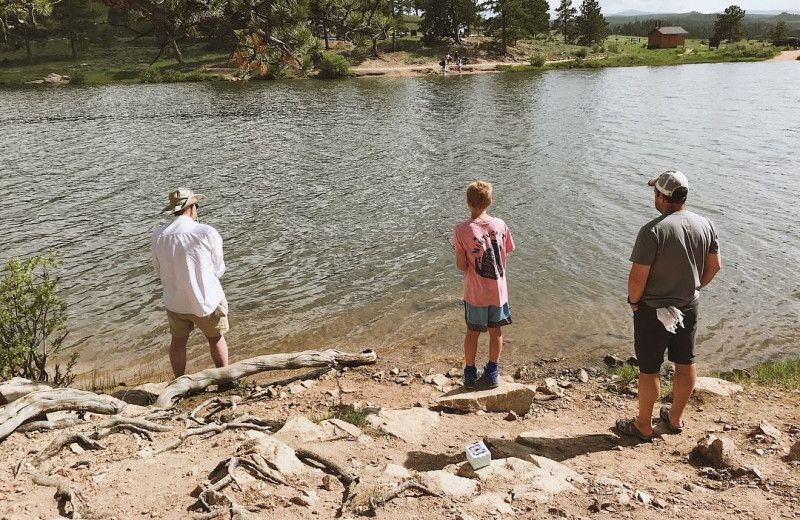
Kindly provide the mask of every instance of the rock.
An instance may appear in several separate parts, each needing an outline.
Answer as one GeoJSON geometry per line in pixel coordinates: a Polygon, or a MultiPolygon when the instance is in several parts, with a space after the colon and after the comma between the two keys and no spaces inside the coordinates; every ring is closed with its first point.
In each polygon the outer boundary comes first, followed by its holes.
{"type": "Polygon", "coordinates": [[[514,374],[514,379],[521,380],[526,380],[530,379],[531,373],[530,369],[526,366],[522,366],[517,369],[514,374]]]}
{"type": "Polygon", "coordinates": [[[344,434],[354,438],[360,437],[363,433],[359,427],[339,419],[331,419],[320,422],[319,425],[325,433],[327,439],[340,437],[344,434]]]}
{"type": "Polygon", "coordinates": [[[478,489],[478,483],[474,480],[457,476],[442,470],[429,471],[422,474],[422,479],[425,485],[434,491],[450,496],[467,496],[475,494],[478,489]]]}
{"type": "Polygon", "coordinates": [[[563,464],[551,459],[542,456],[534,455],[530,455],[530,458],[538,467],[552,476],[570,483],[585,483],[585,479],[575,471],[563,464]]]}
{"type": "Polygon", "coordinates": [[[564,393],[562,389],[554,378],[546,378],[544,384],[537,387],[537,391],[542,393],[546,395],[552,395],[560,397],[564,395],[564,393]]]}
{"type": "Polygon", "coordinates": [[[504,420],[512,422],[517,420],[518,419],[518,415],[513,411],[511,411],[505,416],[504,420]]]}
{"type": "Polygon", "coordinates": [[[634,498],[640,502],[646,505],[649,505],[652,501],[652,496],[646,492],[638,490],[634,492],[634,498]]]}
{"type": "Polygon", "coordinates": [[[287,441],[287,442],[299,440],[305,442],[327,439],[327,435],[323,428],[313,422],[304,416],[298,416],[289,419],[279,431],[275,433],[274,437],[287,441]]]}
{"type": "Polygon", "coordinates": [[[397,376],[400,372],[399,368],[396,367],[390,370],[390,375],[397,376]]]}
{"type": "Polygon", "coordinates": [[[300,384],[305,388],[307,389],[312,387],[316,385],[317,383],[316,381],[312,380],[302,380],[300,384]]]}
{"type": "Polygon", "coordinates": [[[76,454],[83,454],[85,451],[77,442],[75,443],[71,443],[69,446],[70,451],[71,451],[76,454]]]}
{"type": "Polygon", "coordinates": [[[514,514],[514,511],[512,507],[504,501],[504,496],[498,493],[487,493],[479,496],[472,501],[472,505],[476,507],[488,507],[492,512],[496,511],[502,514],[514,514]]]}
{"type": "Polygon", "coordinates": [[[289,393],[292,395],[298,395],[304,392],[306,389],[303,385],[298,383],[299,384],[294,384],[289,387],[289,393]]]}
{"type": "Polygon", "coordinates": [[[464,371],[457,368],[452,368],[446,373],[447,377],[452,378],[458,378],[462,377],[464,371]]]}
{"type": "Polygon", "coordinates": [[[652,500],[653,505],[659,508],[664,509],[668,507],[668,503],[663,499],[659,498],[652,500]]]}
{"type": "Polygon", "coordinates": [[[236,454],[242,455],[253,453],[258,453],[275,469],[285,476],[297,475],[306,472],[308,468],[304,463],[297,458],[294,449],[273,437],[267,437],[248,441],[242,444],[236,454]]]}
{"type": "Polygon", "coordinates": [[[580,369],[577,374],[577,379],[581,382],[586,384],[589,380],[589,376],[586,370],[582,369],[580,369]]]}
{"type": "Polygon", "coordinates": [[[707,463],[717,469],[729,468],[738,466],[736,458],[736,448],[733,441],[725,437],[718,437],[712,434],[708,434],[705,438],[701,439],[690,454],[690,460],[707,463]]]}
{"type": "Polygon", "coordinates": [[[432,384],[438,387],[442,387],[450,385],[450,379],[443,374],[435,374],[437,375],[429,376],[432,384]]]}
{"type": "Polygon", "coordinates": [[[623,360],[615,354],[611,355],[606,355],[604,358],[604,363],[608,366],[612,368],[619,367],[625,364],[625,361],[623,360]]]}
{"type": "Polygon", "coordinates": [[[464,389],[458,389],[439,398],[436,403],[443,407],[472,412],[480,410],[490,412],[506,412],[513,411],[520,415],[526,415],[534,401],[535,391],[528,386],[516,383],[501,382],[499,388],[471,391],[464,389]]]}
{"type": "Polygon", "coordinates": [[[475,518],[468,514],[463,512],[459,512],[455,517],[454,520],[475,520],[475,518]]]}
{"type": "Polygon", "coordinates": [[[160,383],[148,383],[132,388],[127,388],[116,391],[113,396],[127,403],[139,406],[148,406],[156,402],[157,398],[169,384],[169,382],[162,382],[160,383]]]}
{"type": "Polygon", "coordinates": [[[579,492],[570,482],[583,482],[583,477],[555,461],[532,455],[530,461],[512,457],[492,461],[491,465],[472,471],[467,463],[459,469],[459,474],[464,475],[472,474],[475,479],[484,482],[495,480],[501,480],[515,485],[513,492],[514,499],[531,500],[540,503],[547,503],[554,495],[566,492],[579,492]]]}
{"type": "MultiPolygon", "coordinates": [[[[44,82],[47,83],[60,83],[65,80],[64,79],[65,77],[55,73],[51,73],[46,77],[44,78],[44,82]]],[[[67,81],[70,78],[66,77],[67,81]]]]}
{"type": "Polygon", "coordinates": [[[384,372],[382,371],[377,371],[379,372],[375,372],[371,377],[375,380],[379,380],[383,378],[384,376],[384,372]]]}
{"type": "Polygon", "coordinates": [[[788,459],[791,461],[800,461],[800,441],[797,441],[790,449],[790,453],[789,451],[788,459]]]}
{"type": "Polygon", "coordinates": [[[147,407],[132,404],[128,404],[123,409],[118,415],[131,418],[140,417],[145,415],[151,412],[151,409],[147,407]]]}
{"type": "Polygon", "coordinates": [[[300,490],[299,494],[292,497],[290,500],[291,503],[298,505],[312,508],[316,506],[318,499],[317,495],[312,491],[300,490]]]}
{"type": "Polygon", "coordinates": [[[630,503],[630,497],[627,492],[622,492],[617,495],[617,502],[622,505],[626,505],[630,503]]]}
{"type": "Polygon", "coordinates": [[[340,484],[340,482],[337,478],[330,476],[332,475],[325,474],[322,479],[322,487],[328,491],[333,491],[338,489],[342,486],[336,484],[340,484]]]}
{"type": "Polygon", "coordinates": [[[405,479],[411,476],[409,471],[405,467],[395,464],[387,464],[382,474],[387,477],[394,479],[405,479]]]}
{"type": "Polygon", "coordinates": [[[729,397],[744,390],[742,386],[725,380],[708,377],[698,377],[693,394],[702,397],[729,397]]]}
{"type": "Polygon", "coordinates": [[[421,444],[427,439],[431,431],[438,425],[439,417],[437,413],[425,408],[412,408],[400,410],[381,409],[378,414],[368,416],[366,420],[371,425],[389,434],[412,444],[421,444]]]}
{"type": "Polygon", "coordinates": [[[781,437],[781,432],[765,420],[761,420],[761,421],[756,431],[768,437],[774,441],[778,441],[781,437]]]}

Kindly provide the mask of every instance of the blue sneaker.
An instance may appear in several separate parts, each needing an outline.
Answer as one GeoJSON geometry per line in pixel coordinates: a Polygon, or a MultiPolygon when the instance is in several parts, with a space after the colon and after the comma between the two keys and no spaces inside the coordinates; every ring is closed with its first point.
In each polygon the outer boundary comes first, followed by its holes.
{"type": "Polygon", "coordinates": [[[499,384],[499,368],[498,364],[490,361],[485,364],[483,373],[480,379],[486,382],[489,388],[496,388],[499,384]]]}
{"type": "Polygon", "coordinates": [[[478,369],[473,365],[471,366],[464,366],[464,386],[467,388],[474,388],[478,379],[483,376],[483,371],[478,369]]]}

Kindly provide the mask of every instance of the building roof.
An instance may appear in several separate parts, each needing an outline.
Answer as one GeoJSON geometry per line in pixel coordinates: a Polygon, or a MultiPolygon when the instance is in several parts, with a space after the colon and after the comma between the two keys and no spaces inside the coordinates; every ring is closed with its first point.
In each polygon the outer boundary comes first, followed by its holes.
{"type": "Polygon", "coordinates": [[[655,31],[659,32],[664,35],[677,35],[688,34],[688,31],[679,26],[673,26],[669,27],[654,28],[651,32],[655,31]]]}

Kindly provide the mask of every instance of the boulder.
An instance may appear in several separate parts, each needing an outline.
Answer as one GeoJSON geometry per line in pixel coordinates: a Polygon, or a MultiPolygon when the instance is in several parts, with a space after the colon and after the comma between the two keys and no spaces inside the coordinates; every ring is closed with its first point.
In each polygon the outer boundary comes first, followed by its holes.
{"type": "Polygon", "coordinates": [[[528,386],[522,384],[502,382],[498,388],[472,391],[460,388],[441,397],[436,401],[439,405],[448,408],[471,412],[482,410],[488,412],[501,412],[506,413],[512,410],[520,416],[528,413],[534,401],[535,391],[528,386]]]}
{"type": "Polygon", "coordinates": [[[258,453],[273,467],[286,477],[303,473],[309,469],[304,463],[297,458],[295,450],[286,444],[271,437],[265,437],[245,442],[240,447],[237,454],[242,455],[253,453],[258,453]]]}
{"type": "Polygon", "coordinates": [[[800,461],[800,441],[797,441],[790,449],[790,451],[788,457],[790,461],[800,461]]]}
{"type": "Polygon", "coordinates": [[[707,464],[717,469],[724,469],[738,466],[735,445],[732,440],[724,437],[718,437],[712,434],[709,434],[699,441],[697,445],[690,454],[690,460],[707,464]]]}
{"type": "Polygon", "coordinates": [[[472,505],[475,507],[485,507],[491,512],[498,512],[505,515],[513,515],[515,510],[507,503],[505,501],[505,496],[498,493],[486,493],[479,496],[472,500],[472,505]]]}
{"type": "Polygon", "coordinates": [[[432,490],[448,496],[467,496],[474,495],[478,490],[478,483],[474,480],[457,476],[442,470],[429,471],[422,474],[422,483],[432,490]]]}
{"type": "Polygon", "coordinates": [[[304,442],[324,440],[327,436],[326,432],[320,426],[303,416],[290,418],[283,427],[273,436],[277,438],[288,442],[293,441],[300,441],[304,442]]]}
{"type": "Polygon", "coordinates": [[[573,487],[572,482],[584,482],[583,477],[560,463],[538,456],[531,456],[530,460],[525,460],[513,457],[495,460],[488,466],[473,471],[468,463],[459,468],[459,475],[476,479],[482,482],[493,480],[501,480],[517,485],[514,489],[514,499],[531,500],[540,503],[547,503],[554,495],[565,492],[578,492],[578,488],[573,487]]]}
{"type": "Polygon", "coordinates": [[[431,431],[438,425],[439,417],[437,413],[425,408],[416,407],[402,410],[381,409],[377,414],[368,416],[366,420],[371,425],[393,436],[412,444],[418,444],[424,442],[429,436],[431,431]]]}
{"type": "Polygon", "coordinates": [[[124,388],[115,392],[113,396],[127,403],[139,406],[148,406],[156,402],[157,398],[169,384],[169,382],[162,382],[160,383],[148,383],[132,388],[124,388]]]}
{"type": "Polygon", "coordinates": [[[743,387],[735,383],[717,378],[705,377],[698,377],[694,390],[694,395],[700,397],[729,397],[735,394],[743,391],[743,387]]]}
{"type": "Polygon", "coordinates": [[[775,427],[765,420],[761,420],[759,425],[756,431],[759,434],[765,435],[767,437],[773,442],[778,442],[782,435],[780,431],[775,427]]]}

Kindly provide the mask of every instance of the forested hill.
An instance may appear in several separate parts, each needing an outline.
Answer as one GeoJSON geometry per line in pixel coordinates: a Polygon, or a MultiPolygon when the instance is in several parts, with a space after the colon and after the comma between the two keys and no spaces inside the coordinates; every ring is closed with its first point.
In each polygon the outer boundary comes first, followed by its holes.
{"type": "MultiPolygon", "coordinates": [[[[712,33],[717,14],[707,14],[696,12],[689,13],[665,13],[634,16],[607,16],[606,19],[609,23],[612,34],[618,34],[634,36],[647,36],[658,20],[662,20],[662,26],[680,26],[689,32],[688,38],[708,38],[712,33]]],[[[767,39],[770,30],[779,21],[785,21],[788,26],[790,36],[800,36],[800,15],[783,13],[778,15],[746,14],[744,21],[745,30],[748,38],[753,39],[767,39]]]]}

